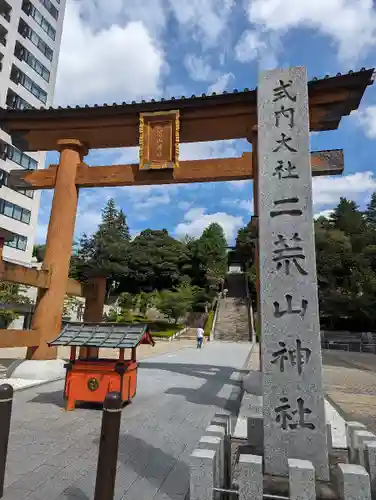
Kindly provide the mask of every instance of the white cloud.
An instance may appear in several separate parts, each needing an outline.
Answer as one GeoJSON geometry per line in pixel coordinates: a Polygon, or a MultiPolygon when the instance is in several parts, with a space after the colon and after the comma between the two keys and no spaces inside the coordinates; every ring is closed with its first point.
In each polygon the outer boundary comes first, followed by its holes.
{"type": "Polygon", "coordinates": [[[253,214],[253,203],[252,199],[243,199],[229,198],[225,198],[221,200],[221,204],[225,206],[232,207],[248,212],[252,212],[253,214]]]}
{"type": "Polygon", "coordinates": [[[45,224],[43,223],[38,222],[36,230],[35,240],[37,244],[45,244],[46,240],[47,233],[48,227],[48,223],[45,224]]]}
{"type": "Polygon", "coordinates": [[[369,171],[365,172],[360,172],[340,177],[317,177],[313,179],[313,201],[315,206],[334,205],[338,203],[340,198],[344,196],[351,200],[357,201],[361,195],[363,201],[365,195],[370,195],[376,188],[376,180],[372,172],[369,171]]]}
{"type": "Polygon", "coordinates": [[[289,0],[248,0],[248,16],[250,23],[258,25],[265,30],[277,32],[282,35],[292,28],[300,27],[317,29],[323,34],[328,36],[337,44],[339,57],[342,61],[347,62],[356,59],[376,44],[376,13],[373,9],[373,0],[317,0],[311,1],[289,0]]]}
{"type": "Polygon", "coordinates": [[[213,47],[218,41],[220,36],[222,37],[221,42],[226,34],[226,30],[228,23],[230,14],[235,4],[235,0],[189,0],[187,1],[169,0],[171,10],[178,21],[184,28],[190,32],[194,39],[200,42],[205,47],[213,47]]]}
{"type": "Polygon", "coordinates": [[[152,33],[157,33],[165,27],[167,20],[167,10],[165,7],[165,0],[131,0],[127,1],[121,0],[80,0],[83,20],[96,30],[116,24],[120,26],[130,21],[141,21],[152,33]]]}
{"type": "Polygon", "coordinates": [[[72,0],[67,5],[57,79],[56,100],[57,104],[111,103],[116,101],[120,102],[155,97],[161,94],[161,78],[166,68],[164,60],[164,54],[156,41],[141,21],[134,21],[126,22],[121,26],[114,24],[108,27],[102,26],[95,30],[85,19],[87,3],[82,4],[72,0]]]}
{"type": "Polygon", "coordinates": [[[175,230],[175,234],[179,237],[183,237],[186,235],[197,237],[201,236],[204,229],[212,223],[219,223],[222,227],[228,243],[234,242],[238,229],[244,225],[244,222],[242,217],[233,216],[224,212],[219,212],[210,214],[206,214],[204,208],[193,208],[186,213],[184,217],[185,221],[178,224],[175,230]]]}
{"type": "Polygon", "coordinates": [[[182,210],[187,210],[192,206],[192,202],[184,201],[182,201],[178,203],[178,208],[182,210]]]}
{"type": "Polygon", "coordinates": [[[248,187],[250,189],[252,189],[252,181],[250,180],[241,180],[239,181],[229,181],[228,183],[231,188],[231,189],[238,190],[242,190],[246,187],[248,187]]]}
{"type": "Polygon", "coordinates": [[[193,54],[187,54],[184,60],[184,64],[186,68],[191,79],[195,81],[208,81],[213,79],[217,77],[218,72],[214,71],[212,67],[203,57],[199,57],[193,54]]]}
{"type": "Polygon", "coordinates": [[[328,210],[324,210],[314,214],[314,219],[321,217],[329,218],[333,212],[333,210],[329,209],[328,210]]]}
{"type": "Polygon", "coordinates": [[[222,158],[238,156],[237,147],[235,147],[241,143],[235,140],[226,140],[222,141],[216,141],[192,143],[184,143],[180,145],[180,160],[186,160],[204,159],[215,158],[222,158]]]}
{"type": "Polygon", "coordinates": [[[208,93],[221,93],[227,89],[229,84],[231,80],[234,80],[235,76],[231,73],[225,73],[218,78],[216,82],[209,86],[208,91],[208,93]]]}
{"type": "Polygon", "coordinates": [[[358,119],[360,125],[363,127],[366,136],[371,139],[376,139],[376,105],[373,105],[352,114],[358,119]]]}
{"type": "Polygon", "coordinates": [[[267,36],[259,31],[255,30],[248,30],[244,31],[235,47],[235,55],[237,60],[241,62],[249,62],[255,60],[259,62],[260,69],[274,69],[277,65],[277,55],[278,47],[277,38],[274,36],[267,36]]]}
{"type": "Polygon", "coordinates": [[[172,201],[168,192],[164,191],[164,192],[160,194],[156,194],[151,196],[147,196],[143,201],[138,202],[135,204],[135,208],[137,211],[142,210],[149,210],[156,207],[168,204],[172,201]]]}

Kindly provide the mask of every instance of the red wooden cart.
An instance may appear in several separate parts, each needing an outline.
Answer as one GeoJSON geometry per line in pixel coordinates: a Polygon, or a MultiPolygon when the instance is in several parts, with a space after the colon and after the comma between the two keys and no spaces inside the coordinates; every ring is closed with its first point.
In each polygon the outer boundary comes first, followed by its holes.
{"type": "Polygon", "coordinates": [[[60,335],[54,340],[48,343],[51,346],[69,346],[71,350],[70,361],[65,365],[66,373],[64,395],[66,402],[66,410],[74,410],[76,402],[90,402],[103,403],[107,393],[111,391],[121,392],[123,403],[130,402],[136,394],[138,364],[136,360],[136,348],[141,344],[149,344],[154,346],[154,341],[151,336],[147,325],[142,324],[132,325],[117,323],[69,323],[63,329],[60,335]],[[100,358],[96,355],[101,348],[119,349],[118,359],[100,358]],[[85,348],[86,353],[82,357],[82,349],[78,360],[77,358],[77,348],[85,348]],[[124,359],[125,349],[129,349],[131,353],[130,359],[124,359]]]}

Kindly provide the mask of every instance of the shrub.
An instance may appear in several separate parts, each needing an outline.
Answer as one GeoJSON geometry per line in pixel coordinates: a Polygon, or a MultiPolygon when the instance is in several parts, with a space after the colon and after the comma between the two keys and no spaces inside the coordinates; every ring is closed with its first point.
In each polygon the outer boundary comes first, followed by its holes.
{"type": "Polygon", "coordinates": [[[210,311],[207,318],[204,329],[204,335],[209,338],[211,331],[213,325],[215,312],[214,311],[210,311]]]}

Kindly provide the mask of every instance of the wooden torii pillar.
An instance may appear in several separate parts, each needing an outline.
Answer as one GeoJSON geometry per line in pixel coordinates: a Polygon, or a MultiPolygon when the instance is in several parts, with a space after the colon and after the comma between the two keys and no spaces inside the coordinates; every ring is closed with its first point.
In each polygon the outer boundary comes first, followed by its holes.
{"type": "Polygon", "coordinates": [[[63,306],[64,298],[66,293],[76,216],[78,200],[78,189],[76,185],[76,179],[77,169],[88,151],[84,144],[75,139],[58,140],[57,147],[60,153],[60,161],[57,169],[54,193],[48,229],[44,262],[41,269],[51,270],[50,288],[46,289],[39,289],[36,307],[32,323],[32,328],[38,331],[40,340],[38,347],[30,347],[27,351],[27,359],[55,359],[57,355],[57,347],[48,347],[47,342],[57,337],[61,329],[63,306]]]}

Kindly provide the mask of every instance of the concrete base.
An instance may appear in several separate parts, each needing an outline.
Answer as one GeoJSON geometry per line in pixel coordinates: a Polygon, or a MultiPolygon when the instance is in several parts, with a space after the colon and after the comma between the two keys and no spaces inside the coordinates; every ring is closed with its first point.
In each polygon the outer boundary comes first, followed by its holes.
{"type": "Polygon", "coordinates": [[[262,372],[258,371],[251,371],[244,377],[243,382],[243,387],[245,391],[249,393],[254,395],[261,396],[262,394],[262,372]]]}
{"type": "Polygon", "coordinates": [[[14,378],[30,380],[56,380],[65,378],[66,371],[64,367],[65,363],[64,359],[56,359],[54,360],[15,360],[8,368],[6,374],[6,378],[14,378]]]}

